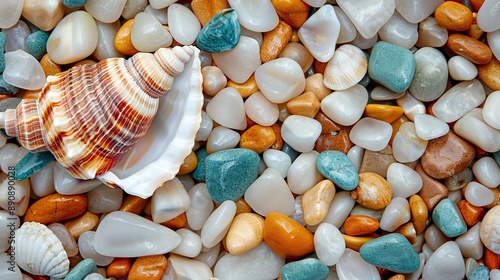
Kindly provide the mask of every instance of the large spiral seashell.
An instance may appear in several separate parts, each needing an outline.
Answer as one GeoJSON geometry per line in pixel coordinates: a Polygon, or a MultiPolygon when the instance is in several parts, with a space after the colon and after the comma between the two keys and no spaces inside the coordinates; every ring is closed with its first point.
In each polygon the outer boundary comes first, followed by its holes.
{"type": "Polygon", "coordinates": [[[184,47],[162,48],[153,53],[138,53],[127,60],[122,58],[111,58],[92,65],[81,65],[55,76],[49,76],[37,100],[24,99],[17,107],[0,114],[0,127],[5,128],[7,135],[16,136],[21,145],[34,152],[48,150],[53,154],[58,162],[68,170],[74,177],[82,179],[92,179],[111,169],[120,159],[147,131],[158,109],[159,97],[172,87],[174,77],[183,71],[184,65],[193,55],[195,47],[185,45],[184,47]]]}

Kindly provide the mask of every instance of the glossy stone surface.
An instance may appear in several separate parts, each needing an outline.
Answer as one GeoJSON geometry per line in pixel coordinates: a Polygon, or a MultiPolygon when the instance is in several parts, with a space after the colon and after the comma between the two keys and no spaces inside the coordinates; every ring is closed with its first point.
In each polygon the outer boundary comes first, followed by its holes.
{"type": "Polygon", "coordinates": [[[41,89],[45,83],[45,75],[41,66],[37,60],[31,55],[20,49],[5,53],[5,68],[3,74],[3,79],[12,86],[24,89],[32,90],[41,89]]]}
{"type": "Polygon", "coordinates": [[[329,270],[327,266],[317,259],[313,258],[306,258],[299,261],[291,262],[283,266],[280,273],[281,279],[285,280],[300,279],[326,279],[329,273],[329,270]]]}
{"type": "Polygon", "coordinates": [[[423,279],[431,279],[434,277],[441,279],[451,278],[454,279],[462,279],[465,275],[465,265],[459,248],[457,244],[452,241],[448,241],[438,248],[431,256],[426,263],[422,275],[423,279]]]}
{"type": "Polygon", "coordinates": [[[482,113],[482,109],[477,108],[472,110],[456,122],[454,129],[455,133],[464,139],[470,142],[480,148],[488,152],[495,152],[500,150],[500,143],[494,140],[500,136],[500,131],[495,129],[488,125],[483,118],[482,113]]]}
{"type": "Polygon", "coordinates": [[[318,226],[315,232],[314,237],[314,242],[315,252],[319,260],[325,264],[329,266],[336,264],[344,252],[346,247],[345,242],[343,237],[339,230],[333,225],[329,223],[323,223],[318,226]]]}
{"type": "Polygon", "coordinates": [[[221,241],[228,231],[232,221],[236,213],[236,204],[230,200],[226,200],[216,209],[212,212],[203,226],[200,234],[202,243],[204,247],[210,248],[214,247],[221,241]]]}
{"type": "Polygon", "coordinates": [[[245,117],[245,112],[243,99],[236,89],[228,87],[222,90],[216,95],[212,98],[206,106],[206,111],[209,117],[214,121],[225,127],[237,130],[241,130],[245,129],[247,125],[245,117]]]}
{"type": "Polygon", "coordinates": [[[85,195],[63,195],[56,193],[38,200],[30,206],[26,212],[24,219],[26,221],[39,222],[43,224],[48,224],[65,220],[78,216],[84,213],[87,207],[87,199],[85,195]]]}
{"type": "Polygon", "coordinates": [[[313,150],[316,141],[321,133],[321,124],[317,120],[310,118],[298,115],[291,115],[285,119],[281,127],[281,133],[283,140],[295,150],[299,152],[309,152],[313,150]]]}
{"type": "Polygon", "coordinates": [[[443,54],[434,48],[424,47],[415,52],[414,56],[416,63],[416,68],[414,77],[409,88],[414,97],[424,102],[427,102],[435,100],[444,93],[447,85],[448,77],[448,68],[446,59],[443,54]]]}
{"type": "Polygon", "coordinates": [[[351,249],[347,248],[342,256],[336,266],[337,272],[339,279],[343,280],[354,279],[358,280],[365,279],[381,279],[377,269],[374,265],[370,264],[363,259],[358,252],[351,249]]]}
{"type": "Polygon", "coordinates": [[[322,175],[331,180],[339,187],[345,190],[350,191],[356,188],[359,181],[356,169],[350,160],[345,154],[338,151],[325,151],[320,153],[316,160],[316,164],[319,171],[322,175]]]}
{"type": "Polygon", "coordinates": [[[278,23],[278,16],[275,9],[272,5],[270,1],[259,0],[255,2],[251,2],[240,0],[228,0],[229,4],[238,14],[238,19],[241,25],[246,28],[252,31],[259,32],[264,32],[269,31],[276,27],[278,23]]]}
{"type": "Polygon", "coordinates": [[[391,125],[386,122],[382,121],[372,118],[368,117],[364,117],[353,126],[349,134],[351,140],[354,144],[371,151],[379,151],[385,148],[389,142],[392,133],[392,129],[391,125]]]}
{"type": "Polygon", "coordinates": [[[432,217],[435,224],[446,236],[451,237],[455,237],[460,235],[466,232],[467,227],[463,218],[460,213],[460,212],[456,203],[449,199],[442,199],[434,209],[432,213],[432,217]]]}
{"type": "Polygon", "coordinates": [[[374,37],[379,30],[391,17],[395,9],[395,1],[393,0],[361,1],[353,2],[346,0],[341,0],[336,2],[348,16],[360,34],[366,39],[374,37]]]}
{"type": "Polygon", "coordinates": [[[202,50],[219,53],[230,50],[236,46],[239,40],[241,31],[236,11],[229,9],[225,9],[214,16],[200,31],[196,40],[196,45],[202,50]]]}
{"type": "Polygon", "coordinates": [[[252,74],[261,64],[260,57],[260,47],[258,43],[255,39],[245,36],[240,36],[238,43],[234,48],[226,52],[212,54],[212,58],[217,65],[229,79],[237,83],[243,83],[249,79],[252,74]]]}

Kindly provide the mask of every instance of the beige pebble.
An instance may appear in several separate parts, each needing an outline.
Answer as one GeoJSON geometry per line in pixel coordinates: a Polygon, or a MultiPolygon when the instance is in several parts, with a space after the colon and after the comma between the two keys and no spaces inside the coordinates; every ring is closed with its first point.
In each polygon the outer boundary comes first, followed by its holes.
{"type": "Polygon", "coordinates": [[[235,255],[239,255],[244,253],[254,248],[261,243],[263,239],[264,223],[264,219],[260,215],[253,213],[241,213],[234,218],[232,223],[226,236],[226,247],[229,253],[235,255]]]}
{"type": "Polygon", "coordinates": [[[312,118],[317,114],[320,108],[320,103],[316,95],[312,92],[304,92],[304,93],[294,98],[286,103],[286,107],[289,113],[296,115],[300,115],[312,118]]]}
{"type": "Polygon", "coordinates": [[[315,225],[322,221],[326,216],[328,214],[328,210],[331,203],[335,194],[335,187],[332,181],[328,180],[323,180],[318,183],[313,187],[305,192],[302,197],[301,202],[304,220],[308,225],[315,225]]]}
{"type": "Polygon", "coordinates": [[[359,183],[355,190],[351,191],[351,197],[357,202],[364,207],[377,210],[384,208],[388,205],[392,198],[392,190],[388,182],[381,176],[375,173],[371,172],[364,172],[359,174],[359,183]]]}

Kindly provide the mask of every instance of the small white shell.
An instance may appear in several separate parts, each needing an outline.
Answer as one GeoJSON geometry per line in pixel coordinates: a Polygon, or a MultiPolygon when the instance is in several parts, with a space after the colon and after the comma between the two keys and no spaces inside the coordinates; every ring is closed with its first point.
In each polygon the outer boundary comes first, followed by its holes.
{"type": "Polygon", "coordinates": [[[363,78],[367,71],[368,67],[368,62],[366,57],[362,50],[353,45],[345,44],[338,48],[335,52],[331,60],[327,63],[324,74],[324,85],[333,90],[343,90],[351,87],[359,82],[363,78]]]}
{"type": "Polygon", "coordinates": [[[15,233],[15,253],[17,265],[24,270],[35,275],[44,275],[62,279],[69,271],[69,260],[66,252],[63,247],[62,243],[53,232],[44,225],[37,222],[25,222],[15,233]]]}

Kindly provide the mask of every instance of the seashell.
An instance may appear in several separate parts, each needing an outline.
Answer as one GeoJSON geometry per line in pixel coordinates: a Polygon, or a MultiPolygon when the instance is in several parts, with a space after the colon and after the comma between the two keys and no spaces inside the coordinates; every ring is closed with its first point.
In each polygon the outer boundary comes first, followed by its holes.
{"type": "Polygon", "coordinates": [[[353,45],[346,44],[339,47],[335,52],[331,60],[329,60],[326,66],[324,74],[324,85],[333,90],[344,90],[349,88],[358,83],[366,74],[368,67],[368,62],[366,57],[362,50],[353,45]]]}
{"type": "Polygon", "coordinates": [[[143,197],[151,196],[155,189],[174,177],[183,161],[193,148],[195,136],[201,122],[201,110],[203,99],[201,89],[202,79],[198,55],[200,50],[191,46],[158,49],[154,55],[149,53],[139,53],[127,60],[120,58],[111,58],[92,65],[80,65],[56,76],[49,76],[37,100],[23,100],[15,110],[10,109],[0,114],[0,127],[5,128],[7,135],[16,136],[21,145],[34,152],[49,150],[60,164],[73,176],[80,179],[92,179],[97,177],[110,186],[123,188],[128,193],[143,197]]]}
{"type": "Polygon", "coordinates": [[[35,275],[44,275],[56,278],[62,278],[69,272],[69,260],[66,252],[63,247],[62,243],[52,231],[44,225],[37,222],[25,222],[15,233],[15,244],[14,248],[17,265],[25,271],[35,275]]]}
{"type": "Polygon", "coordinates": [[[376,210],[385,208],[388,205],[392,198],[392,191],[391,187],[387,181],[381,176],[375,173],[371,172],[363,172],[359,174],[359,183],[355,190],[351,191],[351,197],[357,202],[364,207],[376,210]]]}

